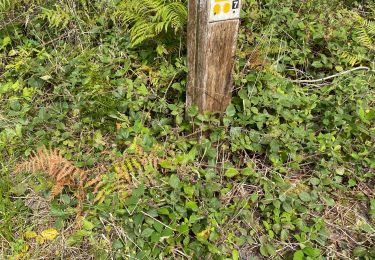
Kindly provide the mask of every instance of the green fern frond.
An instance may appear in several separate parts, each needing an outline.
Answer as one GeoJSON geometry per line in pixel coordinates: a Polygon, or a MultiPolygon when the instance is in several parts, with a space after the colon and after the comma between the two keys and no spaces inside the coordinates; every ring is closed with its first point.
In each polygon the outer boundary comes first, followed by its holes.
{"type": "Polygon", "coordinates": [[[347,63],[352,66],[357,65],[355,64],[361,63],[364,59],[363,55],[357,54],[352,54],[346,51],[340,51],[339,53],[339,57],[347,63]]]}
{"type": "Polygon", "coordinates": [[[46,19],[52,28],[66,28],[71,19],[69,12],[64,9],[61,5],[55,5],[55,9],[52,9],[42,8],[42,12],[39,17],[42,19],[46,19]]]}
{"type": "Polygon", "coordinates": [[[375,50],[375,43],[374,45],[375,38],[375,22],[364,18],[361,16],[356,12],[352,11],[347,11],[350,16],[350,17],[354,22],[354,33],[356,36],[360,44],[365,47],[371,50],[375,50]]]}
{"type": "Polygon", "coordinates": [[[10,8],[11,4],[11,0],[0,0],[0,12],[4,12],[5,11],[9,8],[10,8]]]}
{"type": "Polygon", "coordinates": [[[136,23],[133,26],[130,30],[130,34],[133,46],[134,45],[135,46],[145,41],[145,40],[153,38],[157,34],[154,29],[152,25],[152,24],[145,22],[140,21],[136,23]]]}
{"type": "Polygon", "coordinates": [[[368,32],[365,28],[366,27],[361,27],[363,28],[358,29],[356,33],[358,39],[360,44],[365,47],[372,50],[375,50],[375,46],[373,42],[372,36],[371,38],[368,32]]]}
{"type": "Polygon", "coordinates": [[[132,45],[136,46],[148,40],[155,40],[163,34],[172,31],[175,33],[182,31],[186,23],[187,17],[187,6],[179,0],[145,0],[141,1],[137,0],[122,0],[118,6],[118,10],[114,15],[114,20],[120,20],[128,29],[130,34],[132,45]]]}
{"type": "Polygon", "coordinates": [[[364,28],[366,28],[368,33],[372,35],[375,35],[375,23],[374,21],[364,20],[362,24],[364,28]]]}
{"type": "Polygon", "coordinates": [[[28,8],[29,9],[34,6],[39,6],[43,3],[45,3],[49,1],[50,0],[0,0],[0,12],[7,12],[11,10],[15,10],[18,8],[27,6],[28,8]]]}
{"type": "MultiPolygon", "coordinates": [[[[135,146],[134,154],[125,153],[123,158],[113,164],[112,174],[107,174],[102,177],[97,179],[98,181],[95,186],[94,193],[96,196],[93,203],[101,204],[110,194],[116,193],[120,199],[127,198],[131,193],[133,188],[142,180],[150,186],[153,182],[153,177],[150,173],[150,168],[152,173],[157,168],[159,159],[153,152],[147,153],[142,150],[139,146],[135,146]]],[[[92,184],[88,185],[92,187],[92,184]]]]}

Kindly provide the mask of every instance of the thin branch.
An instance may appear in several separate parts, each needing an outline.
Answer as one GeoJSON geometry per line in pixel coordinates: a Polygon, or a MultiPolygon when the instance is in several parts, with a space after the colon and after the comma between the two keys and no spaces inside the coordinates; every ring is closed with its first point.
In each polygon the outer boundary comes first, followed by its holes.
{"type": "Polygon", "coordinates": [[[361,66],[363,67],[358,67],[345,71],[339,73],[326,77],[320,79],[308,80],[291,80],[291,82],[298,83],[317,83],[326,81],[337,77],[351,73],[355,71],[364,70],[370,72],[375,73],[375,70],[373,70],[368,67],[365,67],[361,66]]]}

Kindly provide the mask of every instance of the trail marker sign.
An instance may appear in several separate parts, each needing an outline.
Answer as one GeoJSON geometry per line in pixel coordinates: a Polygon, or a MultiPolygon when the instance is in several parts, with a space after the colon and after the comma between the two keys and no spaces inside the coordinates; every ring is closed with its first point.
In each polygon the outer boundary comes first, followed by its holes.
{"type": "Polygon", "coordinates": [[[189,68],[187,95],[187,107],[194,104],[198,106],[200,112],[223,112],[230,103],[233,86],[233,79],[232,74],[235,55],[241,6],[241,0],[189,0],[188,39],[188,70],[189,68]]]}
{"type": "Polygon", "coordinates": [[[235,19],[239,19],[240,15],[240,0],[211,0],[210,3],[210,14],[209,21],[212,22],[230,20],[235,19]]]}

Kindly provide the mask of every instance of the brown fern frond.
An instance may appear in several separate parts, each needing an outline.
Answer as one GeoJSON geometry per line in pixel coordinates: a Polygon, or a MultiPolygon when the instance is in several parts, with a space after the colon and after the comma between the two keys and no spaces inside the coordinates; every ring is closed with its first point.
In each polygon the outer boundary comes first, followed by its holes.
{"type": "Polygon", "coordinates": [[[61,193],[64,187],[66,186],[73,189],[79,189],[83,190],[83,185],[85,180],[86,172],[78,168],[71,162],[63,157],[58,150],[49,150],[44,147],[35,152],[34,152],[30,159],[23,162],[16,166],[16,173],[25,172],[35,173],[38,172],[43,172],[47,174],[54,182],[54,186],[51,192],[51,199],[52,199],[61,193]]]}
{"type": "Polygon", "coordinates": [[[83,203],[85,196],[85,190],[90,187],[96,185],[96,189],[100,188],[98,185],[100,185],[103,177],[102,172],[106,172],[106,168],[103,164],[95,170],[86,171],[77,167],[70,161],[64,158],[62,154],[56,149],[47,149],[43,147],[34,152],[33,152],[31,157],[16,166],[15,173],[27,172],[34,173],[42,172],[52,179],[54,185],[51,190],[50,200],[61,194],[65,186],[74,191],[74,196],[78,199],[78,204],[76,208],[76,220],[78,224],[83,208],[83,203]],[[88,176],[90,171],[92,177],[88,176]]]}

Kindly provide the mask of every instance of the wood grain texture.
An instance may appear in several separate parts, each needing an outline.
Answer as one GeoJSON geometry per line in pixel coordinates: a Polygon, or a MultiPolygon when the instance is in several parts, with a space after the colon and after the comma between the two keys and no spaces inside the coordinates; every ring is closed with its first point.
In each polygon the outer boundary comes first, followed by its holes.
{"type": "Polygon", "coordinates": [[[230,102],[233,85],[232,75],[238,30],[239,24],[239,20],[232,20],[209,23],[209,0],[189,0],[189,7],[188,36],[188,64],[189,74],[188,79],[187,98],[186,103],[188,108],[195,103],[201,112],[209,111],[210,112],[220,112],[224,111],[230,102]]]}
{"type": "Polygon", "coordinates": [[[207,74],[206,85],[205,110],[215,112],[220,112],[225,110],[231,101],[231,96],[233,88],[233,70],[235,55],[239,20],[232,20],[230,21],[226,21],[211,23],[209,24],[208,33],[208,39],[206,52],[207,74]]]}
{"type": "Polygon", "coordinates": [[[196,31],[197,19],[194,18],[197,17],[197,0],[189,0],[188,5],[188,10],[189,14],[187,30],[187,49],[188,71],[189,69],[188,77],[188,81],[187,86],[188,84],[186,100],[187,107],[190,107],[192,104],[197,103],[195,92],[195,87],[191,87],[195,85],[195,66],[196,56],[195,58],[196,50],[196,31]]]}

